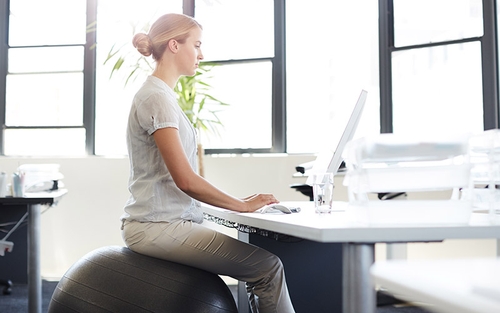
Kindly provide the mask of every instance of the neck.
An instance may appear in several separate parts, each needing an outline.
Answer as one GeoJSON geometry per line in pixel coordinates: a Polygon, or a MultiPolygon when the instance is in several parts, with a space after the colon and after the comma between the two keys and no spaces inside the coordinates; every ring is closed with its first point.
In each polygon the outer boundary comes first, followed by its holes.
{"type": "Polygon", "coordinates": [[[178,77],[171,77],[167,75],[161,75],[163,74],[156,71],[155,70],[152,74],[152,76],[154,76],[160,79],[166,83],[171,89],[174,89],[177,83],[178,77]]]}
{"type": "Polygon", "coordinates": [[[173,66],[166,66],[162,63],[158,63],[155,69],[152,74],[154,76],[164,81],[167,85],[173,89],[174,89],[176,85],[180,75],[176,74],[175,67],[173,66]]]}

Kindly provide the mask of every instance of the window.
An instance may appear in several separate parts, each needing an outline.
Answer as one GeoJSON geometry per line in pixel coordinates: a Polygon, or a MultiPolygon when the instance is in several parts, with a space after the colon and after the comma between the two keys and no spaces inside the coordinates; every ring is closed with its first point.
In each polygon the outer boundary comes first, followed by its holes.
{"type": "Polygon", "coordinates": [[[335,148],[345,127],[362,88],[368,91],[367,103],[360,122],[356,136],[379,133],[378,102],[378,61],[377,54],[378,40],[377,26],[378,14],[376,1],[369,0],[349,1],[311,0],[313,1],[288,1],[286,9],[286,30],[287,66],[286,70],[287,88],[287,151],[291,153],[303,153],[320,152],[335,148]]]}
{"type": "Polygon", "coordinates": [[[113,61],[105,62],[109,51],[128,51],[133,59],[139,55],[131,45],[132,35],[165,12],[183,12],[194,16],[204,27],[203,49],[205,61],[217,64],[210,73],[213,96],[230,104],[217,113],[224,126],[218,134],[202,133],[202,141],[206,153],[274,152],[311,153],[332,147],[362,87],[370,93],[356,136],[385,132],[409,133],[414,132],[440,133],[498,128],[497,1],[475,0],[379,0],[336,1],[326,0],[297,1],[271,0],[176,0],[170,1],[98,0],[0,0],[0,126],[0,155],[124,155],[126,122],[132,98],[145,76],[139,76],[125,85],[127,71],[111,73],[113,61]],[[87,27],[97,20],[97,31],[87,27]]]}
{"type": "Polygon", "coordinates": [[[392,56],[393,68],[393,105],[394,115],[393,125],[395,133],[413,134],[417,130],[422,134],[426,135],[462,132],[479,131],[483,130],[483,122],[481,62],[481,49],[479,41],[469,43],[448,45],[393,52],[392,56]]]}
{"type": "Polygon", "coordinates": [[[399,0],[394,0],[394,46],[400,47],[432,43],[444,42],[469,38],[478,37],[483,35],[482,12],[482,0],[421,0],[417,1],[399,0]]]}
{"type": "MultiPolygon", "coordinates": [[[[334,121],[344,119],[355,99],[351,95],[347,100],[335,92],[313,92],[317,90],[341,89],[340,85],[355,71],[371,87],[375,86],[376,59],[373,55],[376,39],[375,27],[369,27],[372,31],[366,34],[367,24],[372,25],[376,19],[376,7],[367,0],[363,2],[367,9],[355,19],[346,18],[345,10],[356,12],[354,5],[328,1],[298,2],[288,2],[285,12],[285,0],[205,1],[193,1],[194,15],[205,28],[203,50],[206,61],[218,64],[210,73],[214,96],[230,105],[217,113],[223,125],[219,130],[220,135],[209,133],[201,133],[202,141],[206,152],[287,152],[298,153],[316,152],[323,145],[312,134],[326,132],[339,133],[342,127],[334,121]],[[299,45],[304,35],[309,36],[308,50],[302,49],[299,45]],[[357,52],[358,62],[344,62],[353,52],[357,52]],[[333,123],[337,128],[324,130],[316,126],[333,123]],[[342,29],[347,23],[354,32],[346,34],[342,29]],[[285,34],[290,48],[285,52],[285,34]],[[285,53],[290,65],[285,69],[285,53]],[[335,16],[334,23],[330,22],[330,16],[335,16]],[[318,123],[318,115],[325,119],[318,123]],[[289,15],[285,25],[284,15],[289,15]],[[324,40],[326,49],[320,44],[324,40]],[[338,49],[345,46],[349,49],[338,49]]],[[[183,1],[166,1],[150,0],[146,2],[106,0],[97,2],[97,44],[94,51],[96,57],[95,98],[95,138],[86,136],[81,120],[84,113],[80,108],[85,106],[81,103],[70,106],[65,102],[65,109],[77,112],[73,121],[79,128],[63,129],[67,133],[76,130],[81,132],[70,137],[80,139],[62,147],[75,149],[76,153],[83,153],[82,141],[92,141],[97,155],[122,155],[126,153],[124,135],[129,107],[134,94],[145,77],[140,76],[124,85],[129,71],[116,72],[109,78],[113,62],[104,63],[109,51],[123,46],[122,51],[129,51],[133,58],[137,53],[130,45],[131,36],[140,29],[148,30],[149,23],[165,12],[182,12],[183,1]],[[120,6],[120,15],[115,9],[120,6]]],[[[378,127],[376,91],[370,90],[373,101],[373,113],[368,114],[376,132],[378,127]]],[[[50,134],[44,134],[45,129],[37,128],[35,132],[43,136],[51,136],[56,143],[61,140],[54,135],[61,133],[60,128],[50,129],[50,134]]],[[[83,91],[82,84],[73,81],[75,88],[70,94],[80,99],[83,91]]],[[[53,66],[46,71],[57,71],[53,66]]],[[[18,152],[32,154],[27,151],[18,152]]]]}
{"type": "Polygon", "coordinates": [[[274,39],[274,8],[273,1],[265,0],[246,0],[234,1],[230,0],[212,1],[197,0],[195,4],[195,17],[204,28],[202,49],[206,61],[218,64],[210,73],[212,79],[208,82],[213,86],[212,93],[218,99],[230,105],[217,112],[223,126],[218,129],[219,133],[201,133],[201,140],[206,151],[220,151],[224,149],[237,149],[245,151],[264,151],[269,152],[273,147],[272,134],[273,122],[272,118],[273,96],[273,75],[275,58],[274,39]]]}
{"type": "Polygon", "coordinates": [[[39,1],[33,0],[10,1],[10,12],[8,28],[8,46],[6,66],[4,120],[5,129],[3,133],[4,153],[8,155],[34,155],[85,154],[85,129],[83,125],[84,54],[86,17],[86,1],[78,0],[70,2],[62,0],[39,1]],[[59,14],[62,10],[65,14],[59,14]]]}
{"type": "Polygon", "coordinates": [[[228,64],[214,67],[209,73],[214,78],[209,82],[213,88],[212,95],[230,105],[222,108],[217,114],[223,125],[218,129],[219,133],[201,132],[201,141],[205,149],[272,149],[272,63],[268,61],[259,61],[228,64]]]}
{"type": "Polygon", "coordinates": [[[219,62],[220,66],[214,69],[214,91],[217,97],[232,105],[218,114],[224,125],[221,136],[210,136],[201,140],[208,151],[235,150],[249,152],[258,151],[300,153],[310,153],[333,148],[340,136],[362,88],[370,89],[370,103],[367,107],[365,116],[359,128],[363,129],[360,133],[379,133],[378,104],[377,16],[377,4],[369,0],[352,3],[342,1],[316,0],[312,1],[286,1],[286,11],[281,13],[286,21],[281,30],[286,46],[278,46],[280,31],[276,8],[271,1],[197,1],[195,15],[204,27],[204,54],[206,59],[219,62]],[[283,83],[283,90],[271,79],[279,70],[280,62],[286,65],[286,76],[277,76],[283,83]],[[286,136],[281,137],[272,130],[280,127],[279,122],[284,120],[286,136]],[[278,50],[286,47],[286,62],[278,50]],[[285,98],[280,103],[279,92],[286,90],[285,98]],[[326,142],[323,134],[330,134],[326,142]],[[359,5],[364,7],[360,14],[359,5]],[[259,16],[257,24],[254,16],[259,16]],[[276,149],[280,144],[283,150],[276,149]],[[287,141],[278,143],[283,138],[287,141]]]}
{"type": "Polygon", "coordinates": [[[417,131],[422,134],[443,134],[482,131],[480,130],[498,127],[498,89],[496,85],[498,81],[496,44],[494,34],[496,21],[491,13],[495,6],[491,1],[469,0],[412,1],[404,0],[380,1],[380,11],[389,13],[381,16],[381,83],[383,111],[382,122],[382,132],[393,132],[401,134],[411,134],[417,131]]]}

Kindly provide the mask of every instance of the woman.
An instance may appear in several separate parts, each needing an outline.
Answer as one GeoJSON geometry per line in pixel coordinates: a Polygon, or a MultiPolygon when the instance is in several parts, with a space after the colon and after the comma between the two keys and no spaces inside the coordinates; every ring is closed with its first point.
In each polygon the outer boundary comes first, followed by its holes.
{"type": "Polygon", "coordinates": [[[193,18],[181,14],[167,14],[160,17],[152,26],[148,34],[141,33],[134,35],[133,44],[143,56],[152,56],[156,63],[155,69],[134,97],[127,128],[127,140],[130,163],[129,189],[131,194],[125,206],[122,231],[123,240],[131,250],[147,255],[199,268],[246,282],[252,312],[294,312],[286,285],[283,266],[278,257],[264,250],[202,226],[203,216],[199,201],[219,207],[241,212],[252,212],[265,205],[279,202],[270,194],[256,194],[243,199],[238,199],[221,191],[197,174],[196,133],[190,122],[177,104],[174,88],[181,75],[194,75],[203,55],[200,48],[201,44],[202,28],[193,18]]]}

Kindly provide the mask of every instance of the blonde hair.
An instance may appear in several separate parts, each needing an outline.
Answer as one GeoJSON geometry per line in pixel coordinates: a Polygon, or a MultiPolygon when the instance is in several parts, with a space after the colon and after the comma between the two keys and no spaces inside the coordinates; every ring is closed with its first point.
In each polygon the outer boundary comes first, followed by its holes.
{"type": "Polygon", "coordinates": [[[152,25],[148,33],[149,34],[139,33],[133,37],[132,42],[135,48],[144,56],[152,56],[154,60],[159,60],[163,54],[169,41],[173,39],[181,43],[185,42],[189,35],[190,30],[196,27],[202,28],[200,24],[191,17],[183,14],[169,13],[158,18],[152,25]]]}

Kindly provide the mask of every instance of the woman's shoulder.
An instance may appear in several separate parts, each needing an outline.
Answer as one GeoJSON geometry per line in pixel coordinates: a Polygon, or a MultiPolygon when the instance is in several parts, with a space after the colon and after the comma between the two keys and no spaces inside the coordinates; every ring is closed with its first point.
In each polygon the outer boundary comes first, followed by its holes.
{"type": "Polygon", "coordinates": [[[143,86],[145,89],[149,89],[159,91],[175,97],[175,91],[162,80],[160,78],[150,75],[152,76],[148,76],[143,86]]]}
{"type": "Polygon", "coordinates": [[[155,83],[148,80],[143,85],[136,94],[134,98],[134,103],[139,106],[145,103],[159,104],[170,105],[176,105],[176,95],[172,92],[170,88],[164,88],[164,86],[155,83]]]}

